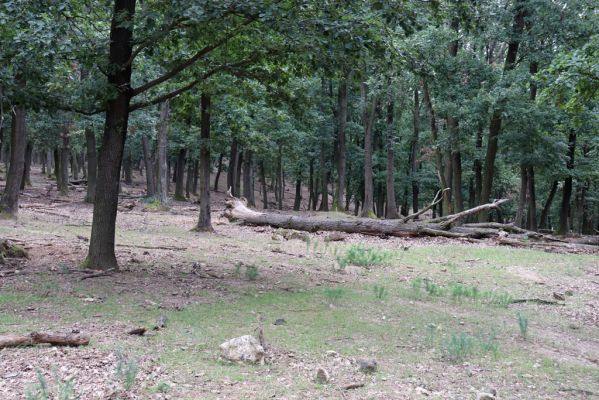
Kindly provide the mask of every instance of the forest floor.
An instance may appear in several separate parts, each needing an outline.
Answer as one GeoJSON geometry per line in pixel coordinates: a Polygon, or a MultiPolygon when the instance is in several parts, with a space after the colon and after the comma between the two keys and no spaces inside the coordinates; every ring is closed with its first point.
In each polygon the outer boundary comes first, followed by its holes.
{"type": "Polygon", "coordinates": [[[52,393],[64,390],[71,378],[75,393],[86,399],[475,399],[479,393],[496,391],[498,399],[599,399],[599,254],[559,254],[443,239],[408,239],[345,235],[342,241],[326,242],[327,233],[308,234],[309,240],[285,239],[271,228],[234,225],[218,216],[224,207],[224,194],[213,192],[214,234],[191,232],[199,213],[196,203],[175,201],[169,211],[155,211],[139,197],[142,185],[125,187],[117,222],[117,254],[122,270],[111,275],[82,280],[79,266],[86,254],[93,207],[82,202],[84,192],[73,189],[68,197],[59,197],[49,180],[38,173],[22,198],[19,220],[0,221],[0,237],[20,241],[29,253],[29,259],[9,261],[0,267],[0,334],[48,331],[62,333],[79,332],[91,335],[91,345],[77,348],[35,347],[0,349],[0,399],[22,399],[39,388],[41,375],[52,393]],[[264,365],[230,364],[219,359],[219,344],[236,336],[256,333],[262,323],[268,350],[264,365]],[[375,249],[383,260],[368,267],[341,266],[337,260],[358,244],[375,249]],[[360,373],[356,359],[376,359],[379,368],[372,374],[360,373]],[[511,299],[562,299],[559,304],[511,303],[511,299]],[[327,385],[313,382],[318,367],[326,368],[331,378],[327,385]],[[126,332],[141,325],[150,329],[144,336],[130,336],[126,332]],[[166,327],[152,331],[156,319],[166,315],[166,327]]]}

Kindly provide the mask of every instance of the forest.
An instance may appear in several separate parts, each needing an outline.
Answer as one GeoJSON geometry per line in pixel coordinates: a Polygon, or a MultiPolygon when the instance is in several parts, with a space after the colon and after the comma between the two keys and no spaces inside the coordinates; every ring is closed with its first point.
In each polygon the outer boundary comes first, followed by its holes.
{"type": "Polygon", "coordinates": [[[378,398],[382,399],[459,398],[591,398],[599,395],[599,286],[599,6],[595,0],[69,0],[4,0],[0,7],[0,365],[0,398],[13,399],[378,398]]]}

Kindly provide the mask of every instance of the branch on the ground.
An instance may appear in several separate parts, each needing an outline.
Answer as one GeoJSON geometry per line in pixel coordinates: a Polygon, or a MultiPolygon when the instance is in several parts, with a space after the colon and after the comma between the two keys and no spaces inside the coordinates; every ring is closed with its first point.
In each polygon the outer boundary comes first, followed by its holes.
{"type": "Polygon", "coordinates": [[[496,200],[494,202],[481,205],[458,213],[445,216],[433,219],[426,221],[429,223],[441,223],[441,229],[450,229],[453,223],[461,219],[470,215],[477,214],[482,211],[498,208],[500,205],[509,201],[509,199],[502,199],[496,200]]]}
{"type": "Polygon", "coordinates": [[[544,305],[565,305],[564,303],[552,300],[548,300],[537,298],[528,298],[526,299],[515,299],[510,302],[511,304],[532,303],[544,305]]]}
{"type": "Polygon", "coordinates": [[[81,281],[98,277],[107,276],[112,274],[115,270],[114,268],[112,268],[102,271],[93,272],[89,274],[85,275],[80,278],[81,281]]]}
{"type": "Polygon", "coordinates": [[[28,335],[4,335],[0,336],[0,349],[12,347],[31,346],[39,344],[49,344],[55,346],[71,346],[75,347],[89,345],[89,336],[77,334],[71,334],[63,335],[48,333],[41,333],[33,332],[28,335]]]}

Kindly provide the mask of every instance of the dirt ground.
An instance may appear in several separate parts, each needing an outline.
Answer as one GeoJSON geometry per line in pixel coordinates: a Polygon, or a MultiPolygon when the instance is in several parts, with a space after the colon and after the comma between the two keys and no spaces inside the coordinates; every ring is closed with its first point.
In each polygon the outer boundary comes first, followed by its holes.
{"type": "MultiPolygon", "coordinates": [[[[117,254],[121,271],[87,280],[79,267],[86,254],[93,207],[83,202],[84,188],[72,187],[68,197],[59,196],[51,180],[34,170],[32,187],[24,191],[18,220],[0,220],[0,237],[21,245],[29,252],[29,259],[8,259],[0,268],[0,334],[16,334],[40,331],[87,334],[92,338],[89,346],[74,348],[44,346],[0,349],[0,399],[39,399],[40,382],[48,383],[49,398],[118,399],[474,399],[483,392],[496,393],[497,399],[599,399],[599,253],[561,254],[496,246],[490,242],[471,243],[445,239],[407,239],[344,235],[341,241],[327,242],[328,233],[309,234],[299,239],[286,239],[272,228],[239,226],[220,217],[224,204],[224,192],[212,192],[214,234],[191,232],[200,210],[195,202],[174,202],[168,211],[156,211],[142,199],[143,177],[133,186],[124,185],[117,221],[117,254]],[[219,343],[244,334],[256,335],[262,325],[268,352],[263,365],[230,364],[219,358],[219,343]],[[386,254],[386,261],[370,266],[340,265],[338,259],[358,244],[386,254]],[[376,359],[378,369],[373,373],[360,372],[360,359],[376,359]],[[331,380],[323,385],[313,379],[319,366],[328,372],[331,380]],[[144,336],[132,336],[126,332],[141,325],[149,330],[144,336]],[[167,316],[166,328],[151,329],[160,316],[167,316]],[[470,288],[474,295],[455,296],[458,288],[470,288]],[[511,303],[526,298],[532,302],[511,303]]],[[[289,188],[286,201],[293,201],[289,188]]]]}

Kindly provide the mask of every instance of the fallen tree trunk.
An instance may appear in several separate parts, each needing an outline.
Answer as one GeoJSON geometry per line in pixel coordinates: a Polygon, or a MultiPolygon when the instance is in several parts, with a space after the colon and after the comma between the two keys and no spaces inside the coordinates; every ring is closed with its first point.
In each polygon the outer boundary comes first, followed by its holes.
{"type": "MultiPolygon", "coordinates": [[[[477,228],[471,227],[452,226],[458,219],[471,214],[467,211],[445,217],[440,223],[425,220],[416,222],[404,222],[400,220],[386,220],[366,218],[351,218],[331,219],[315,217],[306,217],[287,214],[264,212],[259,212],[248,208],[243,200],[229,195],[226,201],[225,217],[232,221],[236,221],[244,224],[260,226],[266,225],[277,228],[281,228],[312,232],[323,231],[336,231],[369,235],[406,237],[429,236],[436,236],[454,238],[473,238],[477,239],[499,236],[499,230],[486,227],[477,228]],[[452,221],[448,225],[446,221],[452,221]]],[[[487,208],[493,208],[508,200],[504,200],[500,202],[488,203],[487,208]]],[[[484,205],[476,207],[478,210],[485,209],[484,205]]]]}
{"type": "Polygon", "coordinates": [[[84,335],[75,334],[63,335],[48,333],[41,333],[33,332],[28,335],[4,335],[0,336],[0,349],[10,347],[31,346],[39,344],[49,344],[55,346],[71,346],[73,347],[89,345],[89,337],[84,335]]]}

